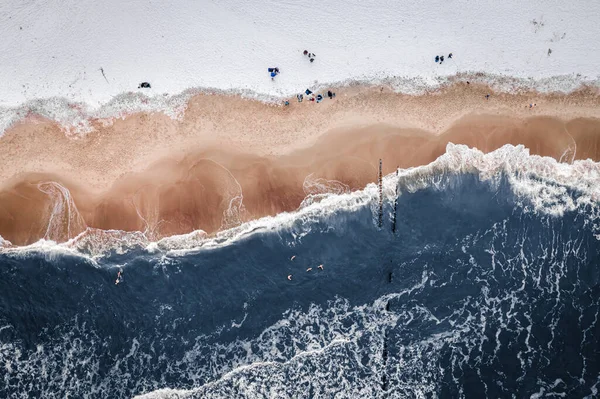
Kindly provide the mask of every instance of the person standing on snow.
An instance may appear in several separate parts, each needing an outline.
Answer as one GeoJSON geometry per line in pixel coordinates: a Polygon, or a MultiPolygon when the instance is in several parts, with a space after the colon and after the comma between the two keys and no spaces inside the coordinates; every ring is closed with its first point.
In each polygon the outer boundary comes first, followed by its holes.
{"type": "Polygon", "coordinates": [[[268,68],[268,73],[269,71],[272,80],[274,80],[274,79],[280,72],[278,67],[273,67],[275,68],[268,68]]]}
{"type": "Polygon", "coordinates": [[[306,50],[304,50],[303,54],[308,57],[311,63],[313,62],[316,56],[314,53],[311,53],[306,50]]]}

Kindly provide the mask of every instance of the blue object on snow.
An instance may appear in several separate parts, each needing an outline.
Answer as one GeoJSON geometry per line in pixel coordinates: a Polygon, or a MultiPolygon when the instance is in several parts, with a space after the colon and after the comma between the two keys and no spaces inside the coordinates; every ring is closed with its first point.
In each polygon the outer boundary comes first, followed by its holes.
{"type": "Polygon", "coordinates": [[[271,74],[270,74],[272,78],[276,76],[277,75],[276,72],[271,72],[271,74]]]}

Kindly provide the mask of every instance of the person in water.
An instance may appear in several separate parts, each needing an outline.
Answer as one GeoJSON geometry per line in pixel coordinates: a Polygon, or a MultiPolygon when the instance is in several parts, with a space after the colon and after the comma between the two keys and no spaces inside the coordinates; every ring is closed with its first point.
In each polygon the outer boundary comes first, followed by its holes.
{"type": "Polygon", "coordinates": [[[119,270],[118,273],[117,278],[115,282],[115,285],[118,285],[121,281],[122,283],[122,272],[123,274],[122,270],[119,270]]]}

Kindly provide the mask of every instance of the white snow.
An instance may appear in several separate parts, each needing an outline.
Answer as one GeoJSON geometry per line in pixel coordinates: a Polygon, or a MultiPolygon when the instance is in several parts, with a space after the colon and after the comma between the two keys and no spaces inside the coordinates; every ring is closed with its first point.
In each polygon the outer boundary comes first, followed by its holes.
{"type": "Polygon", "coordinates": [[[585,81],[597,84],[600,59],[600,1],[440,0],[408,2],[396,0],[183,0],[172,2],[149,0],[43,0],[3,0],[0,4],[0,130],[31,110],[54,119],[82,123],[82,115],[111,116],[130,110],[180,107],[187,97],[178,95],[179,101],[165,100],[164,94],[174,95],[191,88],[213,88],[243,92],[261,96],[289,96],[319,84],[357,80],[386,81],[402,92],[442,84],[446,77],[457,73],[476,72],[535,80],[516,80],[519,84],[539,86],[543,89],[568,91],[585,81]],[[127,92],[142,92],[160,98],[149,105],[140,96],[122,95],[127,92]],[[272,82],[267,67],[279,66],[282,73],[272,82]],[[435,55],[447,56],[451,51],[455,57],[439,65],[434,62],[435,55]],[[318,54],[313,65],[301,53],[305,49],[318,54]],[[141,81],[151,82],[152,90],[136,89],[141,81]]]}

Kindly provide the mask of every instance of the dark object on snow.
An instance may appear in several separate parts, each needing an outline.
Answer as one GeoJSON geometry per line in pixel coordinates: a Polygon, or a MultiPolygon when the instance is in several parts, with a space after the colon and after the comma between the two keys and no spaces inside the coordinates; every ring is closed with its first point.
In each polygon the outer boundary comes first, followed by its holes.
{"type": "Polygon", "coordinates": [[[298,102],[302,102],[303,98],[303,95],[302,94],[298,94],[297,96],[298,102]]]}
{"type": "Polygon", "coordinates": [[[444,56],[441,56],[440,59],[440,64],[443,63],[444,59],[444,56]]]}
{"type": "Polygon", "coordinates": [[[306,89],[305,94],[308,95],[313,94],[311,93],[313,92],[308,89],[306,89]]]}
{"type": "Polygon", "coordinates": [[[435,60],[436,63],[439,62],[439,58],[441,57],[437,56],[436,55],[435,60]]]}
{"type": "Polygon", "coordinates": [[[454,56],[453,55],[451,52],[448,56],[449,60],[450,59],[454,56]]]}
{"type": "Polygon", "coordinates": [[[109,83],[107,78],[106,77],[105,73],[102,67],[101,66],[100,70],[106,82],[109,83]]]}
{"type": "Polygon", "coordinates": [[[316,101],[319,102],[323,100],[323,96],[320,94],[319,93],[316,97],[316,101]]]}
{"type": "Polygon", "coordinates": [[[280,72],[278,67],[274,67],[272,68],[268,68],[268,72],[269,72],[272,79],[273,80],[280,72]]]}
{"type": "Polygon", "coordinates": [[[304,50],[303,54],[308,57],[311,63],[315,61],[314,60],[316,56],[316,54],[308,52],[307,50],[304,50]]]}
{"type": "Polygon", "coordinates": [[[138,85],[138,88],[151,88],[151,86],[149,82],[143,82],[138,85]]]}

